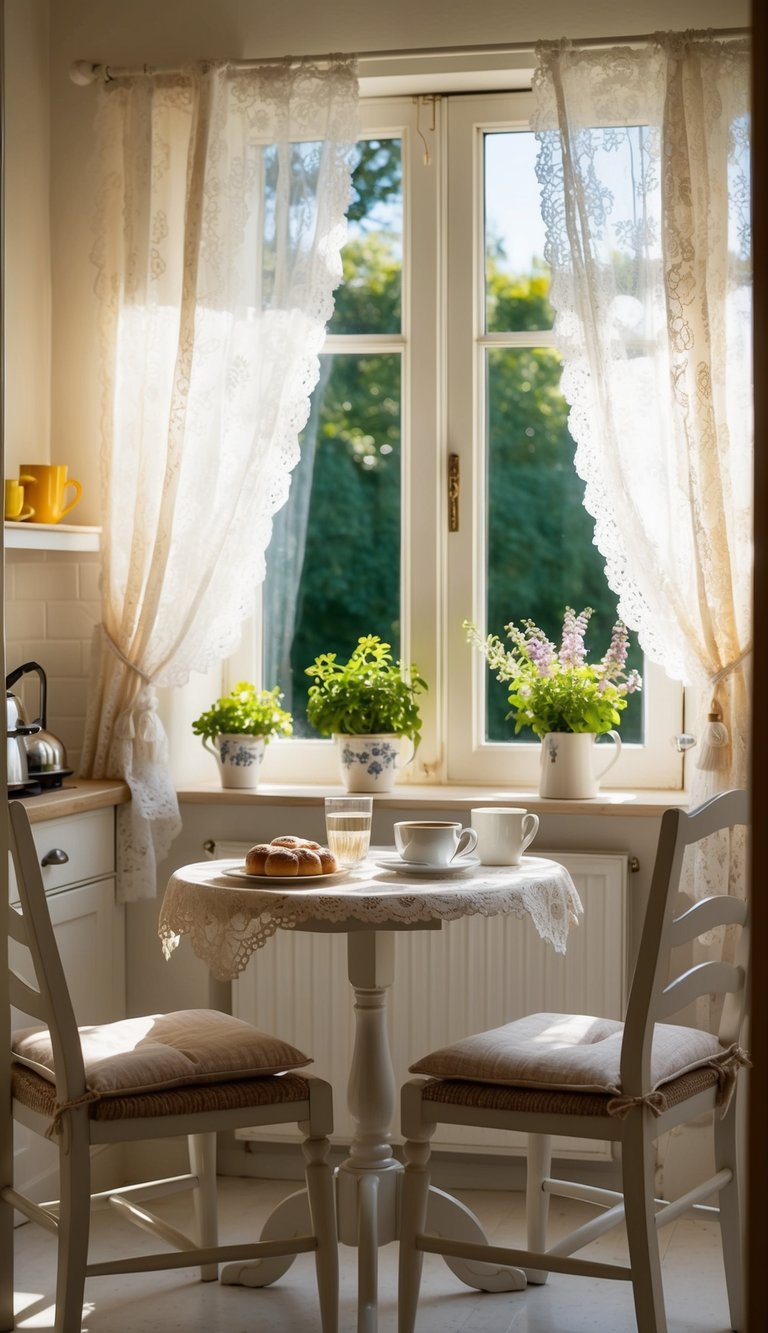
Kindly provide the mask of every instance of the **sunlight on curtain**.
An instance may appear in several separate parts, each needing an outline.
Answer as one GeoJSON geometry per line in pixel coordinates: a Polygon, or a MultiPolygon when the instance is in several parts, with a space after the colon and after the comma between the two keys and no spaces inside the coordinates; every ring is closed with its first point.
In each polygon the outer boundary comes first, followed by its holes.
{"type": "Polygon", "coordinates": [[[261,578],[274,514],[285,502],[318,371],[318,357],[339,279],[356,131],[357,81],[353,60],[334,59],[323,70],[303,61],[237,71],[218,64],[104,84],[98,115],[101,178],[94,253],[101,320],[103,391],[101,493],[103,532],[102,623],[94,638],[93,686],[82,773],[126,779],[133,798],[118,814],[119,895],[127,900],[156,893],[155,867],[181,826],[167,764],[167,743],[156,713],[155,686],[181,685],[234,650],[261,578]]]}
{"type": "MultiPolygon", "coordinates": [[[[575,467],[586,483],[585,506],[595,519],[595,538],[622,615],[651,659],[661,663],[672,677],[699,687],[705,715],[715,698],[728,729],[730,743],[707,757],[711,767],[694,769],[693,804],[723,788],[746,785],[749,720],[746,663],[750,648],[752,547],[751,276],[748,40],[721,42],[697,34],[667,34],[639,49],[579,50],[567,42],[541,46],[534,86],[537,99],[538,168],[550,263],[557,344],[564,358],[563,390],[571,406],[569,425],[577,446],[575,467]]],[[[704,718],[696,734],[707,735],[704,718]]]]}

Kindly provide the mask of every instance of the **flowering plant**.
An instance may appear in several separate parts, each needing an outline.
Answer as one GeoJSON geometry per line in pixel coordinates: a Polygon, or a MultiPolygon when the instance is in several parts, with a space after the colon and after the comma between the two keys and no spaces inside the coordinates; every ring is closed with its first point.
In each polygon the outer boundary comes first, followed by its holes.
{"type": "Polygon", "coordinates": [[[578,615],[568,606],[564,616],[560,651],[531,620],[522,621],[523,630],[511,623],[504,627],[512,646],[508,649],[498,636],[481,637],[473,623],[464,622],[468,640],[482,652],[499,681],[509,683],[510,716],[515,719],[515,735],[528,726],[539,737],[554,732],[603,734],[619,724],[621,711],[627,707],[626,696],[642,688],[642,680],[636,670],[625,672],[628,644],[627,629],[620,619],[614,625],[610,644],[600,664],[587,663],[584,638],[593,610],[587,607],[578,615]]]}

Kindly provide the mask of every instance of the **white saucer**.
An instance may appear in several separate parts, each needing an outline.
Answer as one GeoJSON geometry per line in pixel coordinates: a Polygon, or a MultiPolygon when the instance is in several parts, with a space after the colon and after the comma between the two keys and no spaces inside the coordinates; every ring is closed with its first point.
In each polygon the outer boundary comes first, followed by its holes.
{"type": "Polygon", "coordinates": [[[290,889],[296,887],[318,886],[342,879],[350,873],[350,868],[342,868],[336,871],[323,874],[284,876],[259,875],[248,873],[242,864],[232,866],[217,873],[224,879],[235,881],[241,885],[247,884],[253,887],[290,889]]]}
{"type": "Polygon", "coordinates": [[[379,868],[409,877],[419,876],[434,877],[442,877],[458,875],[481,864],[479,856],[475,855],[469,855],[458,858],[446,865],[427,863],[406,862],[398,856],[385,860],[380,860],[375,863],[379,868]]]}

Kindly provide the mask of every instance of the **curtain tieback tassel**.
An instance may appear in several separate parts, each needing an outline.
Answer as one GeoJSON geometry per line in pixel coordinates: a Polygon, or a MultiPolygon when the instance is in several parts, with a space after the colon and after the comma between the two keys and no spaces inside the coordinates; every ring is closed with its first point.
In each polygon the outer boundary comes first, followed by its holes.
{"type": "Polygon", "coordinates": [[[724,772],[730,768],[731,760],[731,744],[729,732],[723,721],[723,711],[717,694],[718,686],[744,664],[752,653],[751,641],[734,659],[729,662],[712,677],[710,683],[714,692],[712,697],[697,764],[699,770],[724,772]]]}
{"type": "Polygon", "coordinates": [[[731,759],[730,734],[723,721],[723,711],[716,695],[711,702],[697,763],[698,769],[708,771],[724,771],[729,768],[731,759]]]}

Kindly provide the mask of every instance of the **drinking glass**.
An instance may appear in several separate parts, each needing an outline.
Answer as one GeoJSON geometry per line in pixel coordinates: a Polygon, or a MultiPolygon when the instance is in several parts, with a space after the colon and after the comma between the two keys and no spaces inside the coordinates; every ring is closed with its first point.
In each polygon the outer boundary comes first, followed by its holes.
{"type": "Polygon", "coordinates": [[[325,813],[327,844],[342,868],[352,867],[361,863],[368,853],[371,831],[373,798],[369,796],[325,797],[325,813]]]}

